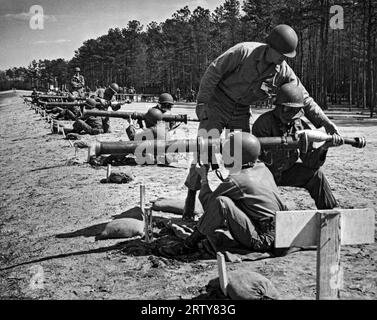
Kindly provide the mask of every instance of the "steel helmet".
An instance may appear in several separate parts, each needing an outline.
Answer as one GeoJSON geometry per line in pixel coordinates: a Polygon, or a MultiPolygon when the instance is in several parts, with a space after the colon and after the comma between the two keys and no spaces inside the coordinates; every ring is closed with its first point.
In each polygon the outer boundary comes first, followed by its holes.
{"type": "Polygon", "coordinates": [[[75,72],[80,72],[81,71],[79,67],[76,67],[75,70],[75,72]]]}
{"type": "Polygon", "coordinates": [[[151,127],[157,124],[158,121],[162,120],[163,116],[163,114],[160,109],[154,108],[150,108],[145,115],[145,122],[147,127],[151,127]]]}
{"type": "Polygon", "coordinates": [[[85,108],[86,106],[89,110],[90,109],[96,108],[97,103],[95,99],[91,98],[87,98],[89,99],[86,99],[85,104],[85,108]]]}
{"type": "Polygon", "coordinates": [[[158,103],[163,104],[169,104],[173,105],[174,103],[173,97],[168,93],[162,93],[159,97],[158,103]]]}
{"type": "Polygon", "coordinates": [[[250,133],[238,131],[237,132],[231,133],[228,138],[225,142],[222,147],[222,155],[224,162],[225,167],[238,166],[240,170],[243,165],[252,164],[256,162],[260,154],[261,148],[258,138],[250,133]]]}
{"type": "Polygon", "coordinates": [[[113,90],[115,92],[113,93],[118,93],[119,91],[119,87],[117,83],[114,83],[110,84],[109,88],[113,90]]]}
{"type": "Polygon", "coordinates": [[[69,101],[67,102],[74,102],[76,99],[75,94],[74,96],[71,92],[68,96],[67,100],[69,101]]]}
{"type": "Polygon", "coordinates": [[[280,53],[287,57],[292,58],[296,56],[296,49],[298,42],[298,37],[294,29],[287,25],[282,24],[275,27],[271,32],[267,38],[266,41],[267,44],[280,53]]]}
{"type": "Polygon", "coordinates": [[[290,82],[282,85],[279,89],[276,95],[275,105],[281,105],[289,107],[297,108],[301,108],[304,107],[304,96],[302,88],[297,85],[298,84],[294,82],[290,82]]]}

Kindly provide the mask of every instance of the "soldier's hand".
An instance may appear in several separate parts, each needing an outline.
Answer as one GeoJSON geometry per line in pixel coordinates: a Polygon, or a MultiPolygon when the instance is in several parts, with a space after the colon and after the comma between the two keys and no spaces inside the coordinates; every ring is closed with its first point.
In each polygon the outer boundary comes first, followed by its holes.
{"type": "Polygon", "coordinates": [[[341,145],[345,143],[344,142],[343,137],[337,134],[333,134],[332,136],[332,140],[325,143],[322,147],[322,148],[326,150],[330,147],[336,147],[341,145]]]}
{"type": "Polygon", "coordinates": [[[138,126],[137,120],[132,119],[130,115],[128,121],[129,122],[129,126],[133,126],[135,129],[139,129],[139,124],[138,126]]]}
{"type": "Polygon", "coordinates": [[[202,179],[205,178],[207,178],[209,169],[209,165],[201,165],[197,163],[195,168],[196,172],[200,175],[202,179]]]}
{"type": "Polygon", "coordinates": [[[330,121],[324,125],[325,129],[328,134],[332,135],[337,134],[335,135],[340,135],[339,131],[336,125],[331,121],[330,121]]]}

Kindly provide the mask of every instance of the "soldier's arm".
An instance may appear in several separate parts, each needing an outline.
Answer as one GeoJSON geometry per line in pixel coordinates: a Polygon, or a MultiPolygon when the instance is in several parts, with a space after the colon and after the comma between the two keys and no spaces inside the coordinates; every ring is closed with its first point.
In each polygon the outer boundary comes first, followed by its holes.
{"type": "Polygon", "coordinates": [[[243,56],[243,49],[241,45],[236,45],[225,52],[217,58],[209,65],[202,78],[200,84],[199,91],[197,97],[197,102],[200,103],[208,103],[208,102],[216,87],[219,82],[224,75],[236,69],[242,60],[243,56]]]}
{"type": "Polygon", "coordinates": [[[107,110],[107,109],[109,105],[108,103],[105,99],[99,98],[97,96],[96,101],[100,103],[100,109],[103,110],[107,110]]]}
{"type": "Polygon", "coordinates": [[[304,96],[304,108],[305,116],[313,123],[316,128],[324,127],[328,133],[332,134],[336,133],[339,134],[338,130],[335,124],[327,117],[323,111],[310,95],[297,76],[288,64],[284,61],[281,66],[281,69],[277,77],[277,85],[279,86],[284,83],[290,82],[294,82],[302,88],[304,96]]]}
{"type": "Polygon", "coordinates": [[[232,179],[226,178],[213,192],[208,184],[209,183],[203,183],[199,194],[199,199],[201,203],[204,210],[206,210],[211,202],[216,200],[215,199],[219,196],[226,196],[232,199],[237,199],[239,192],[239,188],[230,180],[232,179]]]}
{"type": "Polygon", "coordinates": [[[77,80],[74,76],[71,80],[71,85],[74,87],[78,86],[77,85],[77,80]]]}
{"type": "Polygon", "coordinates": [[[262,116],[259,116],[259,117],[254,123],[252,126],[252,134],[257,137],[267,137],[271,136],[271,133],[269,129],[270,125],[271,125],[266,117],[262,116]]]}

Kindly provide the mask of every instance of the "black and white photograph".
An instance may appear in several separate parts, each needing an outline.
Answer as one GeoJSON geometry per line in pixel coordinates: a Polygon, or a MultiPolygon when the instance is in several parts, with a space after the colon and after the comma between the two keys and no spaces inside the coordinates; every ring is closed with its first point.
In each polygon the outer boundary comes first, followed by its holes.
{"type": "Polygon", "coordinates": [[[377,300],[377,247],[376,243],[377,171],[377,1],[370,0],[0,0],[0,300],[117,300],[139,302],[132,310],[139,320],[146,316],[173,318],[180,316],[234,317],[240,314],[239,300],[377,300]]]}

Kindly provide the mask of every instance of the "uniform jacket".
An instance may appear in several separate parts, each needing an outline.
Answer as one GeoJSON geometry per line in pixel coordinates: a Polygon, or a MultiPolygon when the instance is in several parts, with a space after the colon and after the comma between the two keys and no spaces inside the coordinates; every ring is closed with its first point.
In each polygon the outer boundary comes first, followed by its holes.
{"type": "Polygon", "coordinates": [[[219,196],[224,196],[228,197],[250,218],[253,223],[270,222],[275,215],[275,211],[282,211],[287,209],[280,197],[277,186],[271,173],[262,162],[258,161],[254,167],[245,169],[236,174],[231,174],[218,186],[216,190],[212,192],[208,184],[203,184],[199,196],[202,205],[205,211],[210,202],[214,201],[219,196]]]}
{"type": "Polygon", "coordinates": [[[264,58],[268,45],[257,42],[244,42],[236,45],[229,49],[217,58],[210,64],[202,78],[197,99],[197,103],[208,103],[216,87],[219,89],[234,102],[243,105],[249,105],[258,101],[265,100],[283,84],[294,81],[302,88],[304,94],[305,112],[306,117],[318,128],[327,124],[329,120],[307,91],[288,64],[284,61],[279,65],[272,64],[267,65],[264,58]]]}
{"type": "MultiPolygon", "coordinates": [[[[283,171],[287,170],[299,161],[303,163],[306,167],[317,169],[324,164],[327,152],[321,148],[315,149],[310,144],[307,154],[300,153],[298,149],[292,150],[287,150],[276,148],[270,150],[262,149],[260,159],[264,161],[273,174],[276,180],[278,181],[283,171]]],[[[309,125],[299,117],[291,120],[293,121],[287,125],[283,125],[273,110],[271,110],[259,116],[252,126],[252,134],[258,137],[271,137],[294,136],[297,131],[307,129],[311,129],[309,125]]]]}
{"type": "Polygon", "coordinates": [[[83,76],[81,75],[74,75],[71,80],[71,84],[73,89],[81,89],[85,87],[85,80],[83,76]]]}

